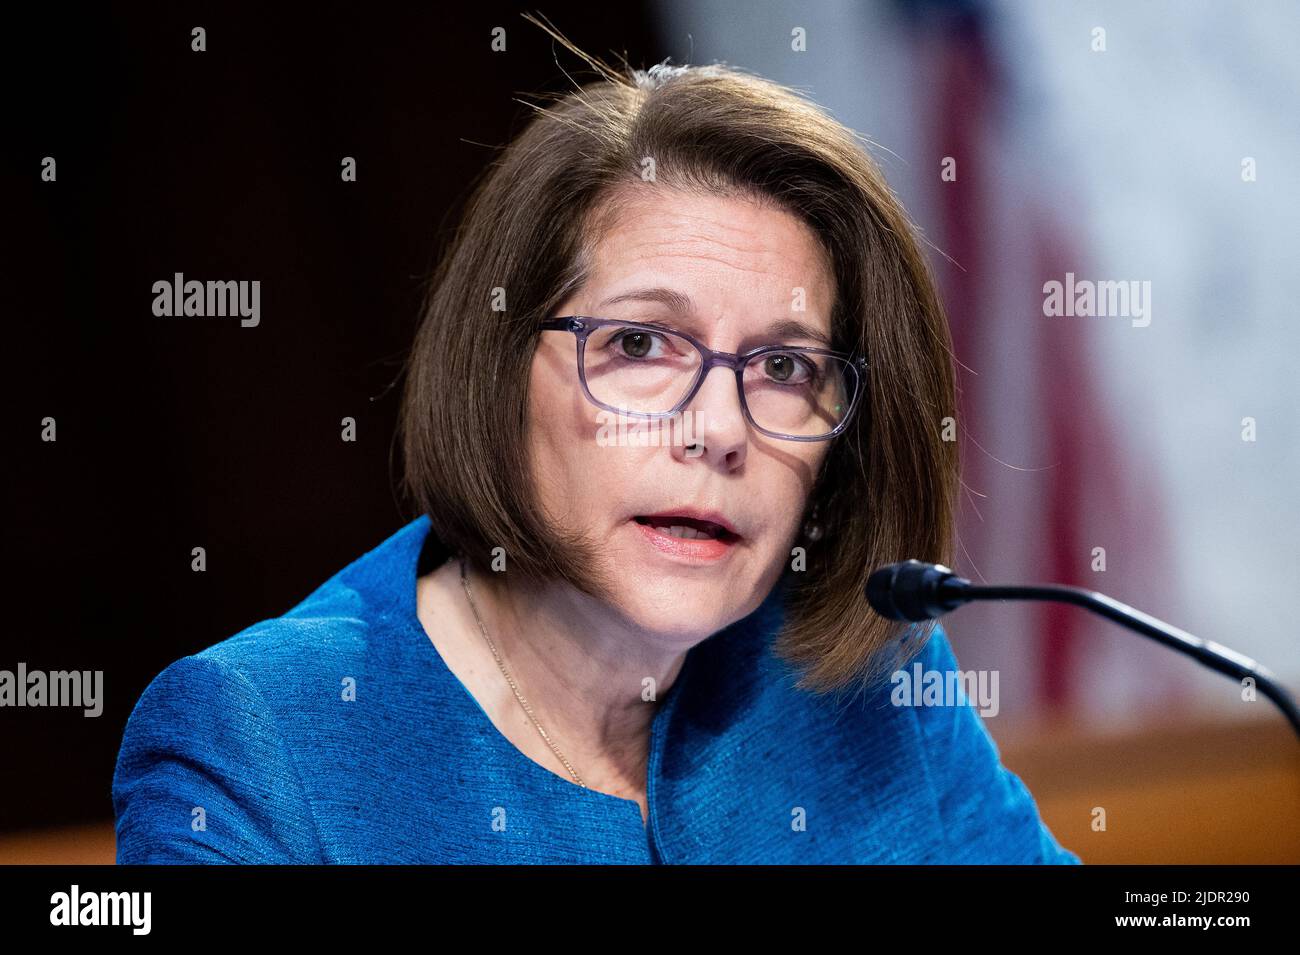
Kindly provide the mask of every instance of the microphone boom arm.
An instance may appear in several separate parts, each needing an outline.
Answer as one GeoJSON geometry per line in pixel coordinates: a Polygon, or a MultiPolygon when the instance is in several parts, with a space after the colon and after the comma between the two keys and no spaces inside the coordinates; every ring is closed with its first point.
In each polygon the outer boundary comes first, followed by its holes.
{"type": "Polygon", "coordinates": [[[975,585],[942,565],[910,560],[880,567],[870,577],[866,587],[867,599],[875,611],[890,620],[919,620],[936,618],[972,600],[1028,600],[1061,602],[1079,606],[1193,658],[1211,669],[1239,680],[1252,679],[1262,694],[1275,703],[1300,737],[1300,711],[1287,690],[1278,683],[1276,675],[1255,660],[1222,645],[1195,636],[1100,593],[1067,585],[975,585]]]}
{"type": "Polygon", "coordinates": [[[1261,693],[1274,702],[1285,715],[1300,736],[1300,711],[1291,697],[1277,682],[1275,674],[1253,659],[1220,644],[1200,638],[1098,592],[1064,585],[1009,586],[971,584],[962,578],[953,578],[940,585],[940,594],[957,597],[952,588],[957,588],[965,599],[1016,599],[1063,602],[1081,607],[1192,657],[1208,667],[1239,681],[1246,678],[1254,680],[1261,693]]]}

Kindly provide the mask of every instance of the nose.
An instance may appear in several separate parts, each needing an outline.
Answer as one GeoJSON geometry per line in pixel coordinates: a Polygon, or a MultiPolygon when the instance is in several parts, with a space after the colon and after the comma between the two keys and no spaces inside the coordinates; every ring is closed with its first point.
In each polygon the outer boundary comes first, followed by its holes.
{"type": "Polygon", "coordinates": [[[744,462],[748,439],[748,426],[740,401],[734,370],[722,365],[710,369],[695,396],[682,413],[689,417],[683,430],[685,437],[684,443],[674,445],[674,454],[683,459],[702,458],[711,463],[733,469],[744,462]]]}

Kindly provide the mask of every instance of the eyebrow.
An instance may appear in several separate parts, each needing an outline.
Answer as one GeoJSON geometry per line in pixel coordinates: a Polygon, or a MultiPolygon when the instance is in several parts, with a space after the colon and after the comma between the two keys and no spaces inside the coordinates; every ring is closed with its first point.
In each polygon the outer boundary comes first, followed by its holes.
{"type": "MultiPolygon", "coordinates": [[[[652,302],[660,304],[684,317],[695,312],[695,305],[689,295],[667,287],[658,286],[635,289],[607,298],[597,306],[598,310],[626,302],[652,302]]],[[[794,319],[785,319],[771,323],[755,337],[788,339],[793,338],[802,338],[810,340],[827,349],[833,348],[828,336],[821,330],[794,319]]],[[[698,333],[698,328],[687,327],[683,330],[698,333]]]]}

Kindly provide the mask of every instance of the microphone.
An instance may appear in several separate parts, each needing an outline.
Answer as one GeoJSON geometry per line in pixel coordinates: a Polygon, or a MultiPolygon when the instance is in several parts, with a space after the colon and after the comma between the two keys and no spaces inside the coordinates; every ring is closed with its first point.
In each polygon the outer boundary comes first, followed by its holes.
{"type": "Polygon", "coordinates": [[[1272,672],[1254,660],[1227,647],[1197,637],[1095,591],[1061,585],[1025,585],[995,586],[975,585],[943,565],[911,560],[884,565],[870,574],[865,589],[868,602],[879,615],[889,620],[912,621],[935,619],[971,601],[1016,599],[1065,602],[1084,608],[1195,659],[1206,666],[1239,681],[1248,678],[1283,711],[1296,733],[1300,736],[1300,709],[1272,672]]]}

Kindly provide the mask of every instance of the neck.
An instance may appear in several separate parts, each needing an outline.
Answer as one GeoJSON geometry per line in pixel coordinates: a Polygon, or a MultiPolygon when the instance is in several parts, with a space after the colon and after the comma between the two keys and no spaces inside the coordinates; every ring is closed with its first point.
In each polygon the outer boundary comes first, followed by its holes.
{"type": "MultiPolygon", "coordinates": [[[[616,610],[567,586],[528,590],[503,575],[481,575],[466,565],[473,602],[491,640],[537,720],[590,788],[641,792],[645,785],[650,725],[659,704],[679,674],[687,649],[641,629],[616,610]]],[[[490,656],[459,579],[459,563],[453,571],[476,638],[490,656]]],[[[520,708],[506,684],[507,706],[520,708]]]]}

